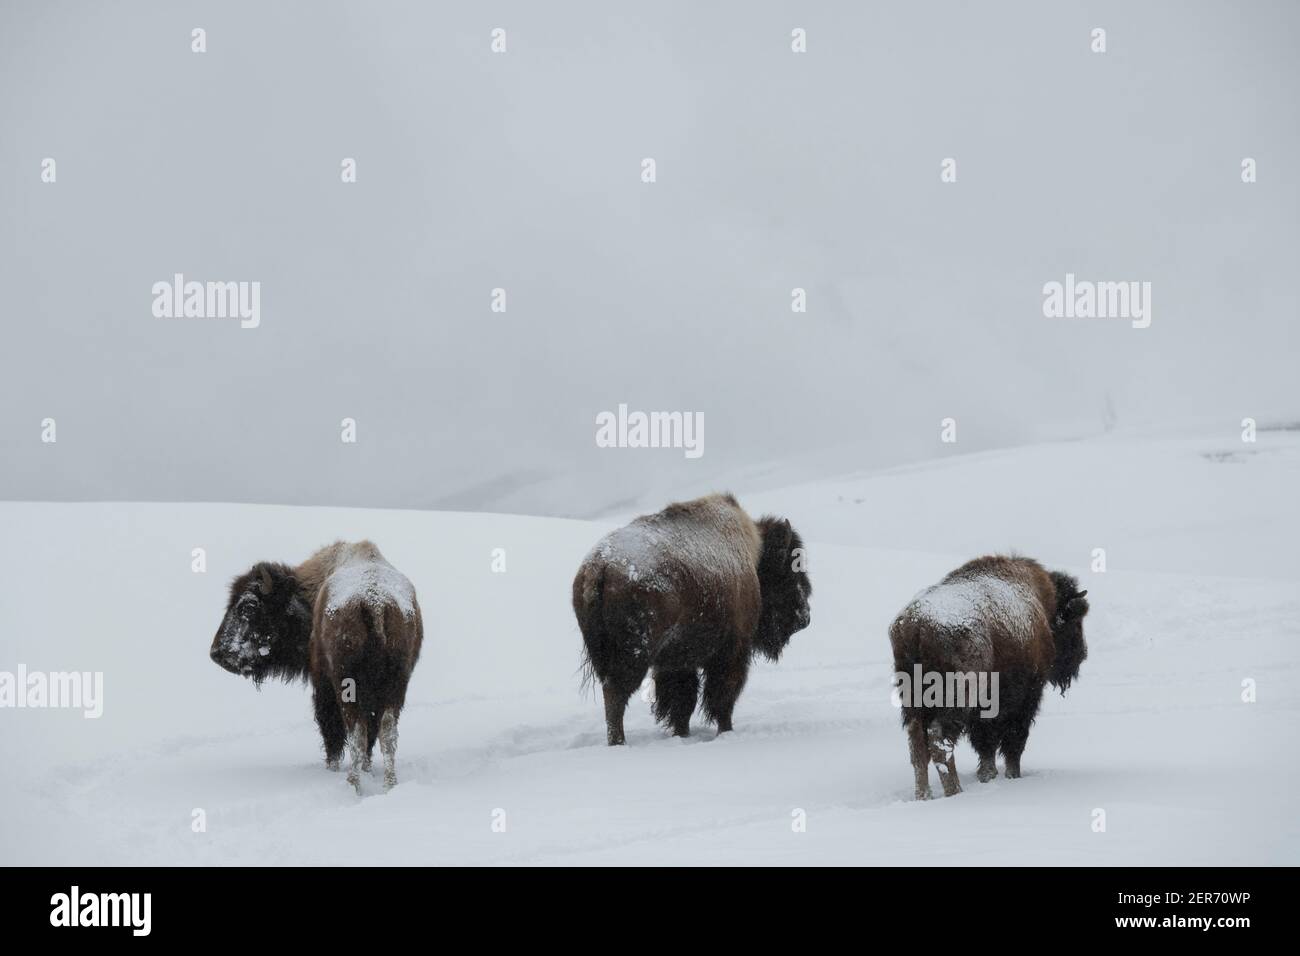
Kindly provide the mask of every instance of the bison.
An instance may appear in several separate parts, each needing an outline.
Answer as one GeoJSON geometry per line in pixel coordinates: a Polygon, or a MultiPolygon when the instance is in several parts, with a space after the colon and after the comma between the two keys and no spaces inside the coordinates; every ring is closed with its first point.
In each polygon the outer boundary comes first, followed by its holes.
{"type": "Polygon", "coordinates": [[[716,724],[719,733],[732,730],[733,710],[755,653],[777,661],[792,635],[809,625],[811,584],[806,572],[801,540],[788,521],[770,516],[754,522],[729,493],[670,505],[656,514],[643,516],[604,537],[583,560],[573,583],[572,602],[584,643],[584,668],[602,687],[609,745],[625,744],[624,713],[629,699],[652,668],[655,686],[654,715],[677,736],[688,736],[690,718],[702,693],[704,717],[716,724]]]}
{"type": "Polygon", "coordinates": [[[337,771],[345,743],[350,753],[349,783],[360,793],[360,770],[369,771],[376,739],[383,755],[385,788],[394,786],[398,719],[404,703],[408,682],[422,645],[422,618],[411,582],[391,566],[372,542],[337,542],[320,550],[296,567],[261,561],[232,582],[226,613],[211,646],[210,658],[227,671],[251,678],[259,687],[267,678],[311,680],[316,721],[323,739],[327,767],[337,771]]]}
{"type": "Polygon", "coordinates": [[[927,764],[933,760],[946,797],[961,791],[953,754],[955,742],[965,732],[979,757],[977,779],[984,783],[997,776],[996,752],[1002,750],[1007,778],[1019,778],[1021,756],[1048,682],[1063,693],[1077,677],[1087,652],[1081,621],[1090,608],[1075,578],[1062,572],[1048,572],[1036,561],[1022,557],[986,556],[965,564],[916,596],[895,619],[890,629],[896,679],[904,684],[917,674],[976,676],[992,684],[997,699],[992,707],[977,709],[968,694],[923,699],[914,684],[902,701],[902,718],[908,741],[918,800],[931,797],[927,764]]]}

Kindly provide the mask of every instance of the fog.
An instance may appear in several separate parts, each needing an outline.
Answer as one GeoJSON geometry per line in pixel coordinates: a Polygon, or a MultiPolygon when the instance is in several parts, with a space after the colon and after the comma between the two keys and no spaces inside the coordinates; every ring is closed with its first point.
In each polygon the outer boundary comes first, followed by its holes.
{"type": "Polygon", "coordinates": [[[964,451],[1196,420],[1233,434],[1244,416],[1272,423],[1300,420],[1295,374],[1300,198],[1296,183],[1299,7],[1292,3],[995,4],[560,3],[332,3],[11,3],[0,8],[0,499],[222,501],[591,514],[724,481],[741,495],[792,469],[865,469],[964,451]],[[597,447],[596,417],[619,407],[703,414],[704,451],[597,447]],[[1043,285],[1078,279],[1151,283],[1149,328],[1121,318],[1045,318],[1043,285]],[[186,280],[260,282],[260,321],[155,317],[153,283],[186,280]],[[957,421],[957,445],[940,442],[942,419],[957,421]],[[792,29],[806,29],[807,53],[791,52],[792,29]],[[1258,182],[1242,183],[1244,157],[1256,160],[1258,182]],[[193,28],[206,30],[206,53],[191,52],[193,28]],[[356,159],[356,183],[341,182],[343,159],[356,159]],[[505,29],[506,53],[492,53],[492,29],[505,29]],[[1090,50],[1095,27],[1106,29],[1106,53],[1090,50]],[[956,182],[940,182],[944,159],[956,159],[956,182]],[[794,288],[806,290],[807,312],[791,311],[794,288]],[[342,419],[356,421],[356,442],[341,441],[342,419]],[[44,159],[56,160],[57,181],[42,182],[44,159]],[[644,158],[655,159],[655,182],[641,181],[644,158]],[[45,419],[57,422],[57,442],[42,441],[45,419]]]}

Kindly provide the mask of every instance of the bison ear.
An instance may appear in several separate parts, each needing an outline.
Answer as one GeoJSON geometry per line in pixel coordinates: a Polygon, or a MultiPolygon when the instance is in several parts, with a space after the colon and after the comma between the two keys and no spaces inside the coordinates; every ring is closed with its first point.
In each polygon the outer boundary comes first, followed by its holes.
{"type": "Polygon", "coordinates": [[[273,590],[273,581],[268,568],[264,564],[260,570],[260,590],[264,596],[269,596],[273,590]]]}

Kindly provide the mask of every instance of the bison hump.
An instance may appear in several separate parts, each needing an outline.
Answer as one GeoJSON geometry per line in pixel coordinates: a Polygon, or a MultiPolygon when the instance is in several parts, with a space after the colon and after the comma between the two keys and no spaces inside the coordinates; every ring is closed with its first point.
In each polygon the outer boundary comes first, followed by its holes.
{"type": "Polygon", "coordinates": [[[1024,584],[989,575],[957,579],[937,584],[919,593],[899,617],[923,621],[936,631],[951,634],[954,640],[969,640],[995,629],[1011,637],[1027,641],[1031,640],[1042,612],[1035,594],[1024,584]]]}
{"type": "Polygon", "coordinates": [[[655,592],[670,592],[683,583],[729,585],[738,580],[756,579],[755,556],[744,537],[723,532],[713,525],[690,522],[657,521],[652,518],[635,521],[606,535],[588,555],[587,562],[599,564],[638,588],[655,592]]]}
{"type": "Polygon", "coordinates": [[[328,577],[325,587],[325,616],[329,618],[348,608],[363,605],[377,609],[393,606],[408,620],[415,616],[415,591],[409,580],[386,562],[368,561],[355,561],[342,564],[328,577]]]}

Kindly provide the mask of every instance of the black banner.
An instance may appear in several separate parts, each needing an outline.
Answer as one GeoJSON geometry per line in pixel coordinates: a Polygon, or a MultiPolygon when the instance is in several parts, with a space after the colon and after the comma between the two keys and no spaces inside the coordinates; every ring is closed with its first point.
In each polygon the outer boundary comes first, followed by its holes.
{"type": "Polygon", "coordinates": [[[1136,941],[1185,941],[1194,935],[1228,945],[1261,930],[1275,934],[1286,929],[1281,912],[1294,874],[1278,869],[971,869],[891,869],[599,870],[354,868],[350,869],[12,869],[5,871],[5,892],[0,898],[0,922],[9,940],[77,935],[79,940],[240,942],[289,936],[299,942],[340,940],[339,933],[410,932],[446,925],[544,928],[559,918],[578,917],[584,929],[633,930],[635,925],[685,907],[705,918],[719,907],[762,914],[754,929],[777,920],[814,920],[820,932],[843,922],[845,931],[888,938],[913,929],[966,931],[981,926],[1004,937],[1010,932],[1027,942],[1039,931],[1049,939],[1132,938],[1136,941]]]}

